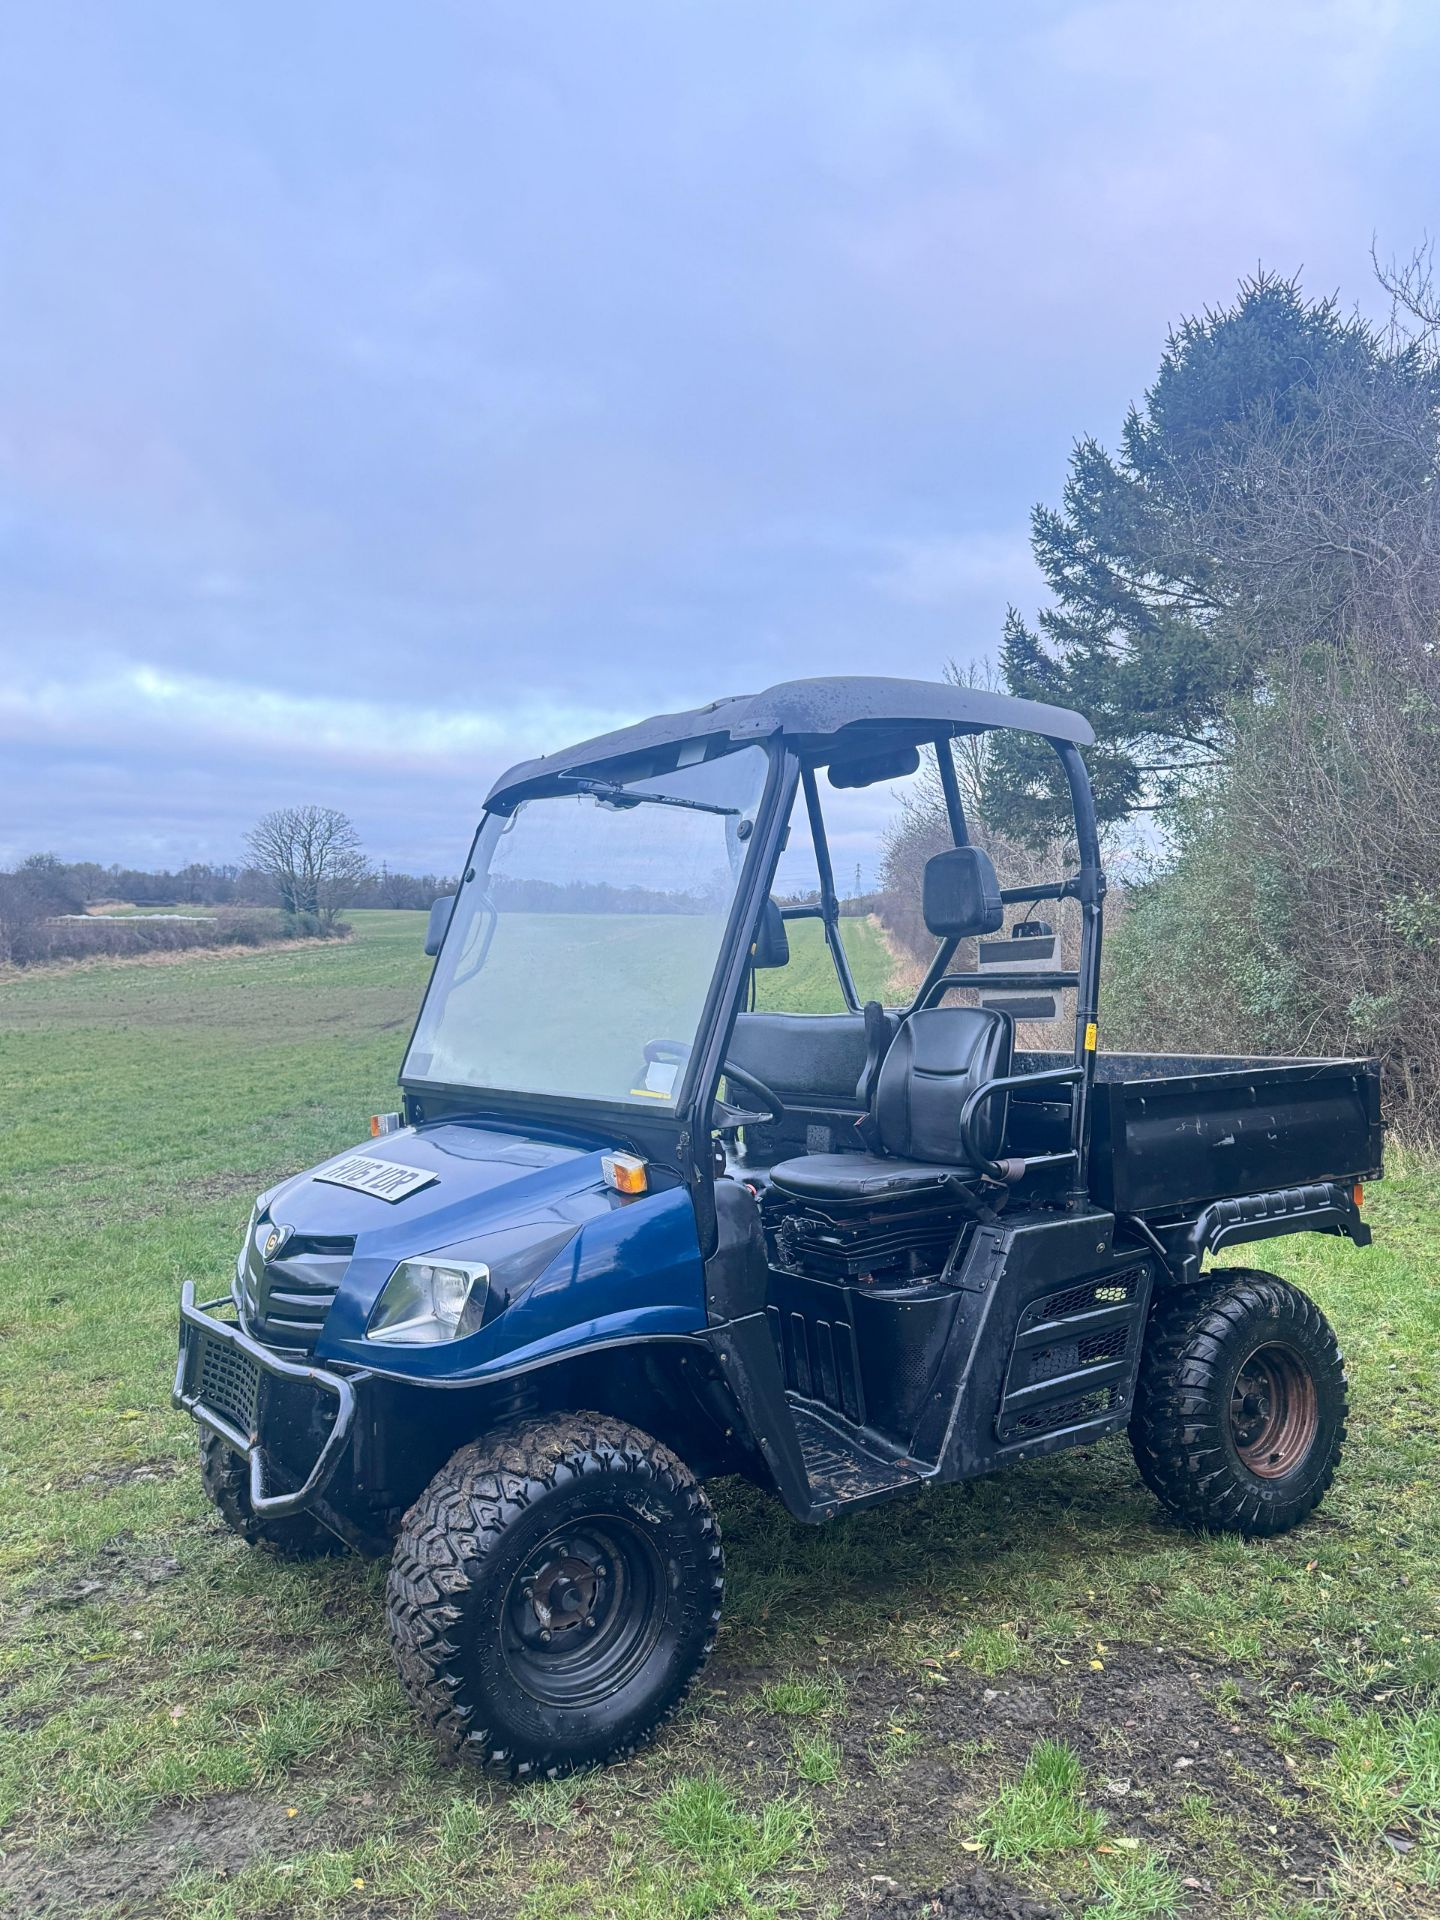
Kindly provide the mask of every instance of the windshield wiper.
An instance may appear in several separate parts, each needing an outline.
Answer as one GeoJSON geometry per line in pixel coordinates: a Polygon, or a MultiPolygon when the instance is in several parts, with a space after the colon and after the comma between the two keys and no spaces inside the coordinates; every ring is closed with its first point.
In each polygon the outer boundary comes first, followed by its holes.
{"type": "Polygon", "coordinates": [[[575,789],[622,809],[636,807],[643,804],[655,804],[729,817],[739,816],[741,809],[690,798],[646,791],[637,791],[619,784],[584,775],[561,772],[556,777],[571,784],[575,789]]]}

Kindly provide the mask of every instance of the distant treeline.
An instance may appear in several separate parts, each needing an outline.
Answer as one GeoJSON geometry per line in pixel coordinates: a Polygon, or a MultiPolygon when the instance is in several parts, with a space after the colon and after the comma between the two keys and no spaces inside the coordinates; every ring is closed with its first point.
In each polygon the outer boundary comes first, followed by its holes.
{"type": "MultiPolygon", "coordinates": [[[[43,894],[47,913],[81,912],[109,902],[182,909],[234,906],[277,907],[280,903],[275,880],[257,868],[235,864],[191,863],[177,870],[142,870],[87,861],[66,862],[49,855],[36,855],[21,863],[10,878],[25,877],[30,886],[43,894]]],[[[392,871],[382,865],[348,887],[342,905],[349,909],[380,908],[427,910],[438,895],[455,891],[456,878],[392,871]]]]}
{"type": "MultiPolygon", "coordinates": [[[[90,862],[68,862],[41,853],[0,874],[0,965],[26,966],[55,961],[221,946],[259,946],[315,931],[282,911],[277,881],[254,867],[193,863],[177,871],[148,871],[90,862]],[[176,918],[148,914],[112,917],[91,910],[113,903],[172,910],[176,918]]],[[[342,906],[426,909],[439,894],[455,891],[455,880],[438,876],[395,873],[383,867],[358,877],[346,890],[342,906]]],[[[327,932],[347,931],[338,921],[327,932]]]]}
{"type": "Polygon", "coordinates": [[[729,894],[656,890],[638,886],[621,886],[601,881],[556,883],[534,878],[496,874],[487,888],[496,905],[509,911],[586,914],[693,915],[725,908],[729,894]]]}
{"type": "MultiPolygon", "coordinates": [[[[729,876],[717,874],[715,886],[710,890],[666,891],[633,885],[621,886],[601,881],[555,883],[536,878],[494,875],[487,890],[497,906],[514,911],[587,914],[690,915],[728,911],[731,895],[729,876]]],[[[881,894],[856,895],[839,903],[840,914],[862,916],[879,910],[881,894]]],[[[819,904],[819,890],[798,890],[774,896],[781,907],[819,904]]],[[[456,883],[444,882],[441,890],[450,891],[456,883]]]]}

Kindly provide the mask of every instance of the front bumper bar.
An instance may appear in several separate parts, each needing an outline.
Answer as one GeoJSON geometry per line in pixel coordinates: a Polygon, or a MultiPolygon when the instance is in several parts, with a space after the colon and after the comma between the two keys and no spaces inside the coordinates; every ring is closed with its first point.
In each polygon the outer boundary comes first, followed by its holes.
{"type": "Polygon", "coordinates": [[[255,1514],[278,1518],[295,1513],[322,1498],[348,1447],[356,1411],[353,1380],[319,1367],[283,1358],[247,1334],[239,1325],[216,1318],[214,1310],[232,1304],[229,1295],[197,1305],[194,1284],[186,1281],[181,1291],[179,1353],[171,1402],[249,1461],[249,1502],[255,1514]],[[304,1482],[298,1487],[277,1492],[265,1491],[275,1476],[258,1436],[265,1377],[309,1384],[318,1392],[336,1398],[335,1419],[304,1482]]]}

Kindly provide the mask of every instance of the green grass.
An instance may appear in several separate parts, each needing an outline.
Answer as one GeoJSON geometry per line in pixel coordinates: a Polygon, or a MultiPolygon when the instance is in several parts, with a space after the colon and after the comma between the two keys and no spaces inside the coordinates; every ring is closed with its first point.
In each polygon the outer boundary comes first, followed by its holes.
{"type": "MultiPolygon", "coordinates": [[[[812,1013],[845,1011],[845,1004],[819,921],[805,920],[786,923],[791,958],[785,967],[758,971],[756,978],[756,1005],[758,1010],[812,1013]]],[[[893,963],[878,922],[868,917],[847,917],[843,922],[843,942],[860,1002],[884,998],[893,963]]]]}
{"type": "Polygon", "coordinates": [[[832,1785],[840,1779],[843,1771],[843,1757],[840,1745],[826,1734],[797,1735],[794,1741],[794,1753],[796,1770],[802,1779],[813,1784],[832,1785]]]}
{"type": "Polygon", "coordinates": [[[1146,1852],[1129,1859],[1119,1856],[1092,1859],[1091,1870],[1100,1899],[1085,1908],[1084,1920],[1169,1920],[1180,1911],[1186,1897],[1182,1881],[1156,1854],[1146,1852]]]}
{"type": "Polygon", "coordinates": [[[1017,1780],[1005,1786],[981,1817],[976,1835],[984,1849],[999,1861],[1028,1863],[1056,1853],[1095,1847],[1106,1826],[1106,1815],[1086,1805],[1083,1772],[1078,1756],[1064,1741],[1046,1740],[1034,1746],[1017,1780]]]}
{"type": "MultiPolygon", "coordinates": [[[[1012,1878],[1098,1915],[1164,1914],[1174,1876],[1206,1882],[1181,1911],[1244,1920],[1410,1919],[1438,1903],[1440,1315],[1435,1282],[1440,1196],[1433,1162],[1401,1156],[1370,1198],[1377,1245],[1367,1253],[1312,1235],[1249,1250],[1319,1298],[1346,1346],[1356,1406],[1344,1469],[1316,1522],[1273,1543],[1194,1538],[1166,1522],[1138,1481],[1122,1439],[807,1530],[753,1489],[715,1488],[728,1554],[726,1617],[710,1674],[660,1746],[625,1766],[553,1787],[514,1789],[440,1768],[394,1682],[382,1624],[383,1568],[353,1558],[295,1568],[249,1553],[208,1514],[194,1471],[193,1431],[167,1404],[179,1282],[221,1293],[256,1190],[362,1136],[369,1112],[386,1108],[426,970],[419,914],[373,913],[344,945],[107,963],[0,982],[0,1908],[40,1870],[74,1897],[55,1912],[116,1913],[111,1862],[163,1920],[456,1912],[631,1917],[849,1911],[876,1871],[925,1891],[964,1876],[982,1830],[1012,1878]],[[1065,1787],[1067,1763],[1032,1760],[1042,1743],[1063,1744],[1084,1780],[1065,1787]]],[[[786,1000],[829,1005],[815,927],[798,922],[786,1000]]],[[[846,929],[863,996],[884,986],[885,947],[868,921],[846,929]]]]}
{"type": "MultiPolygon", "coordinates": [[[[1430,1854],[1440,1843],[1440,1706],[1425,1701],[1387,1713],[1376,1707],[1358,1707],[1346,1700],[1299,1693],[1288,1699],[1279,1717],[1280,1731],[1295,1751],[1316,1757],[1296,1764],[1325,1787],[1336,1806],[1348,1838],[1363,1844],[1391,1831],[1410,1834],[1422,1841],[1430,1854]]],[[[1440,1853],[1434,1853],[1433,1867],[1440,1882],[1440,1853]]]]}
{"type": "Polygon", "coordinates": [[[792,1671],[781,1678],[766,1684],[761,1691],[761,1702],[769,1712],[791,1718],[819,1716],[843,1707],[845,1698],[844,1683],[837,1675],[805,1676],[792,1671]]]}

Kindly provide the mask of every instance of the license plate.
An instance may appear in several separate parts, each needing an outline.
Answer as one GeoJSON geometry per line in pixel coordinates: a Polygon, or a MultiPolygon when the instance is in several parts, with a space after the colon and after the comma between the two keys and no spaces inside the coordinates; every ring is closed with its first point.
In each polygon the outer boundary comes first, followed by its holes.
{"type": "Polygon", "coordinates": [[[354,1155],[312,1176],[313,1180],[364,1192],[393,1203],[438,1180],[438,1176],[430,1171],[365,1155],[354,1155]]]}

